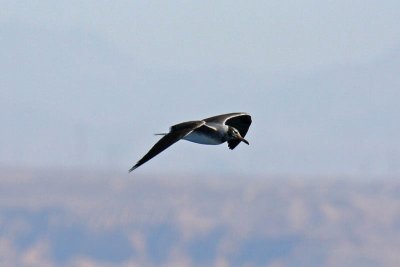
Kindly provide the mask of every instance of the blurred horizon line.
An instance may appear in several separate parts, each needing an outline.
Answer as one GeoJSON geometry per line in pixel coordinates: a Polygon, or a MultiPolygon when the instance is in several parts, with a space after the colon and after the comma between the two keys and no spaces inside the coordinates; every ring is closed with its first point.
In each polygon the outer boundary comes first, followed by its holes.
{"type": "Polygon", "coordinates": [[[0,179],[10,175],[26,176],[24,175],[35,175],[35,178],[40,178],[42,174],[66,174],[71,176],[105,178],[112,176],[112,178],[131,178],[134,180],[140,179],[149,180],[147,179],[156,180],[167,178],[169,180],[173,179],[174,181],[182,179],[195,180],[207,180],[212,179],[215,181],[229,177],[231,181],[260,181],[265,179],[265,181],[290,181],[294,180],[315,181],[319,180],[324,181],[328,181],[347,180],[356,182],[359,181],[373,181],[380,180],[387,181],[399,179],[399,174],[385,174],[339,173],[335,174],[323,173],[300,173],[280,172],[252,173],[247,176],[242,172],[234,172],[232,168],[232,173],[193,172],[183,171],[165,172],[159,171],[151,172],[147,171],[139,173],[128,173],[128,168],[125,170],[114,168],[96,168],[87,166],[83,167],[75,166],[31,166],[13,165],[0,163],[0,179]]]}

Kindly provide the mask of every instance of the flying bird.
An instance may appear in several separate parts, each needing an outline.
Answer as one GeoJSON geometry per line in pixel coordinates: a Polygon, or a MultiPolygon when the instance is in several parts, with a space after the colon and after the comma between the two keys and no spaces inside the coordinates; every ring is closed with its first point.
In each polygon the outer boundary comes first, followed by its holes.
{"type": "Polygon", "coordinates": [[[241,112],[218,115],[201,120],[183,122],[170,127],[169,133],[155,134],[164,136],[128,171],[131,172],[154,157],[176,142],[182,139],[199,144],[212,145],[217,145],[226,142],[228,143],[228,147],[232,150],[241,142],[248,144],[250,143],[244,138],[249,128],[252,121],[249,114],[241,112]]]}

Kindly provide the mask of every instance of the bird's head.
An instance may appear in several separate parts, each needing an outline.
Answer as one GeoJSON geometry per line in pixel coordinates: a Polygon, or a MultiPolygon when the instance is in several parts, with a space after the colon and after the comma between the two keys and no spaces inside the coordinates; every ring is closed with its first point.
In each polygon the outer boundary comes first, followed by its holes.
{"type": "Polygon", "coordinates": [[[236,129],[234,127],[228,126],[227,137],[228,140],[238,140],[242,141],[248,145],[249,145],[249,142],[241,136],[240,132],[236,129]]]}

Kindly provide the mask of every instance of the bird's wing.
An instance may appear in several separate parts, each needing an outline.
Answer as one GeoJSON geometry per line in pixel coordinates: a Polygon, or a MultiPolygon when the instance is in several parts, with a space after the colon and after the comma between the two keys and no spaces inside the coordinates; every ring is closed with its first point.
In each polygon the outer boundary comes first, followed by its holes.
{"type": "Polygon", "coordinates": [[[148,151],[146,155],[137,162],[129,171],[130,172],[151,159],[163,151],[167,148],[181,139],[190,133],[195,129],[201,126],[206,123],[203,121],[191,121],[182,123],[172,126],[170,132],[164,136],[148,151]]]}
{"type": "Polygon", "coordinates": [[[247,113],[243,112],[234,112],[236,113],[231,113],[219,115],[211,117],[204,119],[204,120],[206,123],[211,122],[223,124],[226,124],[226,121],[232,118],[234,118],[240,116],[249,116],[247,113]]]}

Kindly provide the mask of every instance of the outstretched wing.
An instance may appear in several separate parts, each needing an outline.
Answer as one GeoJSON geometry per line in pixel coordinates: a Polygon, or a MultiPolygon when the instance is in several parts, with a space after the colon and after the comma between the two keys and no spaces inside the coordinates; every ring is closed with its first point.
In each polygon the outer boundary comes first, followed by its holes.
{"type": "Polygon", "coordinates": [[[190,133],[195,129],[203,125],[206,122],[200,121],[193,121],[187,122],[182,123],[172,126],[170,132],[164,136],[148,151],[146,155],[137,162],[129,171],[130,172],[137,168],[157,155],[173,144],[175,143],[190,133]]]}
{"type": "Polygon", "coordinates": [[[226,121],[232,118],[240,116],[248,116],[250,117],[247,113],[243,112],[234,112],[236,113],[231,113],[219,115],[211,117],[204,119],[205,122],[211,122],[223,124],[226,124],[226,121]]]}

